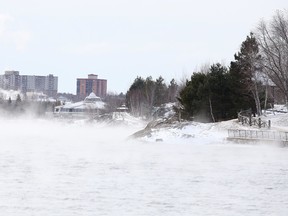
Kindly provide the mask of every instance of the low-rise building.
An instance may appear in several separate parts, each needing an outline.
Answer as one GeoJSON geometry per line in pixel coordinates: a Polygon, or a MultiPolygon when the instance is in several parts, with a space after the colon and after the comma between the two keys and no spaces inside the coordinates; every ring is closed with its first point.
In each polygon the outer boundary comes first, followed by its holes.
{"type": "Polygon", "coordinates": [[[87,116],[87,115],[92,116],[98,115],[104,111],[105,109],[105,103],[100,99],[102,98],[98,97],[92,92],[90,95],[85,98],[85,100],[79,102],[73,103],[67,103],[63,105],[54,107],[54,115],[57,117],[79,117],[81,118],[87,116]]]}

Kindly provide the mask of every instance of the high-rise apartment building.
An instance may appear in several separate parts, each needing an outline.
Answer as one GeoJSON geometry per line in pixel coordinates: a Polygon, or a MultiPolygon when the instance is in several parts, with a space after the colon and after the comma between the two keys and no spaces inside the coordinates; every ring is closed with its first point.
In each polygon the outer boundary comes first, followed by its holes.
{"type": "Polygon", "coordinates": [[[18,90],[19,88],[20,82],[20,78],[19,71],[5,71],[5,74],[0,76],[0,84],[1,88],[9,90],[18,90]]]}
{"type": "Polygon", "coordinates": [[[92,92],[96,95],[100,97],[100,98],[104,98],[106,96],[107,92],[107,80],[103,79],[98,79],[98,75],[93,74],[89,74],[88,77],[89,78],[77,78],[77,96],[79,100],[83,100],[86,97],[92,92]]]}
{"type": "Polygon", "coordinates": [[[8,90],[19,90],[23,92],[23,93],[30,92],[42,92],[48,96],[50,97],[54,97],[57,95],[58,89],[58,77],[56,77],[51,74],[47,76],[25,75],[19,75],[19,71],[5,71],[5,75],[0,75],[0,88],[2,88],[8,90]]]}

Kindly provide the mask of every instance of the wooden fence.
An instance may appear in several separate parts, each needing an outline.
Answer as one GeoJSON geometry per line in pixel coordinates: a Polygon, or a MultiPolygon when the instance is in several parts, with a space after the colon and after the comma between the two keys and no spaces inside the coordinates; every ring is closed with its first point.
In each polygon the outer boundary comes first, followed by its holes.
{"type": "Polygon", "coordinates": [[[259,128],[266,128],[270,129],[271,127],[271,122],[270,120],[266,121],[264,121],[260,118],[253,118],[251,113],[249,113],[249,111],[238,112],[238,121],[242,123],[243,125],[256,126],[259,128]]]}

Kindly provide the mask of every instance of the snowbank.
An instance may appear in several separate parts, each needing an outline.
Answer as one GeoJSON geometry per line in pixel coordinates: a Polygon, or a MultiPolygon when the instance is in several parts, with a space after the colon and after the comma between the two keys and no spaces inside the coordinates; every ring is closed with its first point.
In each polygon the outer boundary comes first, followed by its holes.
{"type": "Polygon", "coordinates": [[[139,139],[143,141],[152,142],[162,141],[166,143],[203,143],[209,143],[217,141],[219,143],[225,142],[227,137],[227,129],[234,125],[235,128],[242,128],[241,124],[237,124],[236,120],[226,121],[228,122],[214,123],[209,123],[187,122],[174,122],[171,124],[164,121],[159,120],[151,123],[146,126],[143,130],[139,131],[132,135],[132,137],[139,139]]]}
{"type": "MultiPolygon", "coordinates": [[[[246,125],[242,125],[237,119],[226,121],[214,123],[210,123],[188,122],[187,121],[181,122],[174,121],[171,119],[160,118],[151,122],[143,129],[133,134],[131,137],[136,138],[143,141],[150,142],[156,142],[181,143],[223,143],[227,142],[228,129],[237,129],[260,130],[256,127],[251,127],[246,125]]],[[[288,113],[285,112],[283,106],[278,106],[272,111],[267,111],[265,115],[260,118],[266,120],[271,120],[271,130],[280,131],[288,131],[288,113]]]]}

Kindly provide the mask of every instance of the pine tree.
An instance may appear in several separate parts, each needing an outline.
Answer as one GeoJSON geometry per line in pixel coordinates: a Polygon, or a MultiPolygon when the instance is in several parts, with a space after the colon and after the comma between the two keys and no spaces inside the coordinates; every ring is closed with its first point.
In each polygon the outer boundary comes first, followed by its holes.
{"type": "Polygon", "coordinates": [[[139,116],[145,115],[148,111],[147,110],[147,100],[145,92],[145,80],[141,77],[137,77],[134,81],[132,85],[130,87],[126,95],[126,103],[128,106],[128,107],[134,115],[139,116]]]}
{"type": "Polygon", "coordinates": [[[259,52],[259,48],[256,39],[252,33],[251,32],[249,37],[248,35],[246,39],[241,45],[240,52],[234,55],[235,61],[233,64],[235,70],[236,68],[241,75],[241,81],[244,86],[245,91],[246,89],[246,94],[251,94],[254,100],[256,109],[258,115],[262,115],[261,106],[259,95],[259,78],[262,71],[261,62],[261,56],[259,52]]]}
{"type": "Polygon", "coordinates": [[[205,88],[205,83],[207,80],[206,74],[202,73],[195,73],[191,76],[191,80],[187,81],[186,80],[186,85],[180,92],[179,98],[178,99],[181,104],[183,107],[183,112],[182,117],[188,119],[192,118],[198,115],[202,112],[207,114],[208,109],[209,111],[209,106],[207,102],[207,92],[205,88]]]}
{"type": "Polygon", "coordinates": [[[210,113],[211,117],[213,121],[217,121],[225,119],[230,118],[229,110],[231,109],[230,93],[228,85],[228,69],[220,64],[218,63],[219,64],[215,64],[210,67],[210,71],[207,75],[207,83],[206,81],[207,88],[209,92],[208,96],[210,113]]]}
{"type": "Polygon", "coordinates": [[[189,118],[190,120],[192,116],[194,120],[199,121],[218,121],[230,119],[234,117],[237,113],[233,111],[233,104],[231,100],[231,91],[229,81],[229,77],[230,75],[228,69],[220,64],[215,64],[210,67],[209,71],[202,73],[195,73],[191,76],[191,80],[186,82],[186,86],[180,91],[180,96],[178,99],[183,107],[183,117],[189,118]]]}
{"type": "Polygon", "coordinates": [[[172,79],[170,82],[169,86],[168,87],[168,102],[176,102],[177,98],[176,97],[178,89],[178,85],[175,80],[176,79],[172,79]]]}
{"type": "Polygon", "coordinates": [[[155,95],[154,106],[160,106],[162,104],[166,103],[168,101],[167,98],[168,97],[167,94],[167,87],[162,76],[160,76],[157,80],[156,78],[155,87],[155,95]]]}

